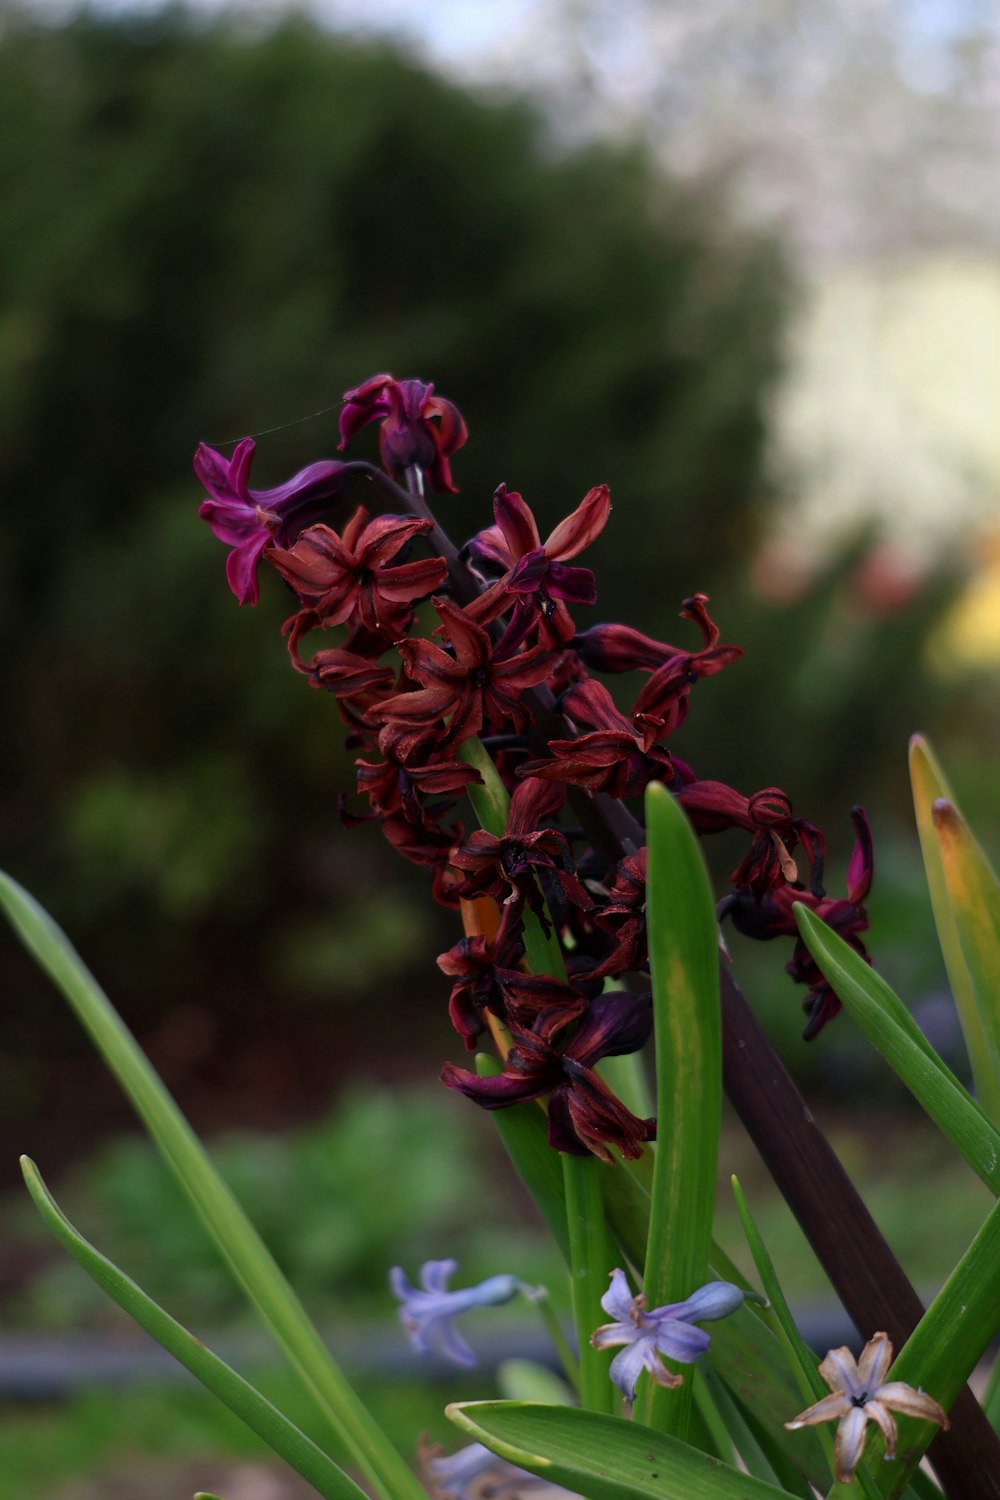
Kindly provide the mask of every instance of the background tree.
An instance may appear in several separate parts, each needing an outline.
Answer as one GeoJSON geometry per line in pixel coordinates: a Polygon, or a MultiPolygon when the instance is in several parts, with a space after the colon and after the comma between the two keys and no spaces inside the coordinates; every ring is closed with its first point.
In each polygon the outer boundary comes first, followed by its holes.
{"type": "MultiPolygon", "coordinates": [[[[760,520],[766,401],[776,367],[787,280],[772,242],[734,231],[718,195],[668,181],[641,146],[562,147],[526,105],[485,103],[387,50],[350,45],[297,18],[268,33],[239,20],[205,23],[170,10],[152,18],[80,16],[53,30],[8,11],[0,43],[0,469],[6,519],[0,613],[10,645],[0,707],[5,734],[0,802],[4,862],[56,910],[147,1037],[161,1067],[208,1121],[229,1111],[284,1114],[324,1097],[364,1041],[343,1010],[367,985],[382,1006],[404,1004],[413,1047],[427,1030],[417,1002],[434,946],[406,883],[372,839],[340,832],[330,790],[339,737],[329,705],[289,673],[276,629],[288,607],[275,580],[249,620],[218,585],[223,553],[195,517],[194,445],[263,430],[256,482],[271,484],[335,447],[336,413],[298,422],[377,369],[429,378],[465,412],[473,437],[454,465],[462,493],[441,510],[458,540],[482,526],[497,481],[522,489],[545,526],[602,479],[612,483],[617,514],[593,555],[606,614],[676,639],[681,598],[698,588],[713,593],[726,640],[741,640],[743,609],[731,580],[743,573],[760,520]]],[[[760,774],[747,746],[785,749],[795,737],[776,710],[775,679],[789,664],[770,648],[740,664],[683,748],[704,775],[781,781],[818,821],[860,794],[868,760],[835,751],[835,734],[858,728],[847,674],[820,768],[774,755],[760,774]]],[[[78,1096],[85,1044],[26,964],[7,946],[4,979],[29,1001],[5,1018],[3,1100],[10,1115],[46,1106],[57,1143],[67,1079],[78,1096]],[[62,1073],[36,1063],[41,1032],[67,1059],[62,1073]]],[[[921,690],[912,655],[896,652],[895,704],[921,690]]],[[[822,641],[836,617],[821,597],[809,628],[822,641]]],[[[865,751],[881,751],[877,705],[865,751]]],[[[907,652],[927,622],[905,621],[907,652]]]]}

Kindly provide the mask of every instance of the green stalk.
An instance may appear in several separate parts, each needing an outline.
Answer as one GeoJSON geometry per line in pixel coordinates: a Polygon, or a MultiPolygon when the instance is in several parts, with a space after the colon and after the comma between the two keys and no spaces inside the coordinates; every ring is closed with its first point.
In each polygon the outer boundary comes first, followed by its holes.
{"type": "Polygon", "coordinates": [[[584,1157],[564,1153],[562,1157],[569,1236],[572,1296],[579,1348],[581,1405],[588,1410],[614,1414],[618,1404],[608,1372],[609,1362],[608,1352],[596,1350],[590,1342],[590,1335],[606,1318],[599,1301],[608,1288],[613,1258],[604,1216],[599,1161],[591,1155],[584,1157]]]}
{"type": "Polygon", "coordinates": [[[502,837],[505,833],[509,804],[509,799],[506,789],[493,761],[477,735],[462,742],[457,752],[458,757],[480,774],[482,784],[470,784],[466,790],[481,826],[496,837],[502,837]]]}
{"type": "Polygon", "coordinates": [[[553,1309],[548,1289],[543,1286],[526,1290],[525,1294],[530,1302],[536,1307],[557,1354],[568,1382],[573,1391],[579,1394],[580,1382],[579,1366],[566,1339],[558,1317],[553,1309]]]}

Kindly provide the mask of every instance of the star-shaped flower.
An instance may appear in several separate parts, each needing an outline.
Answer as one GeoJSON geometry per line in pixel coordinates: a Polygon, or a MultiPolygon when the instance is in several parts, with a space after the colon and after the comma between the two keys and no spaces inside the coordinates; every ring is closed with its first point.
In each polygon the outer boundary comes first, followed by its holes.
{"type": "Polygon", "coordinates": [[[461,1365],[474,1366],[476,1362],[472,1350],[451,1325],[451,1318],[472,1308],[499,1305],[512,1299],[522,1287],[516,1276],[504,1274],[491,1277],[477,1285],[452,1291],[447,1290],[448,1281],[457,1268],[456,1260],[427,1261],[420,1270],[420,1289],[414,1288],[400,1267],[391,1268],[390,1280],[391,1289],[400,1302],[399,1316],[413,1346],[419,1353],[427,1352],[429,1340],[448,1358],[461,1365]]]}
{"type": "Polygon", "coordinates": [[[441,585],[448,571],[444,558],[430,558],[401,563],[396,560],[417,536],[425,536],[433,526],[429,520],[389,515],[370,518],[366,508],[359,506],[340,534],[322,523],[306,529],[291,547],[275,546],[270,555],[274,566],[322,627],[345,624],[394,639],[406,634],[415,602],[441,585]]]}
{"type": "Polygon", "coordinates": [[[607,485],[592,487],[575,511],[557,525],[543,544],[532,512],[520,494],[501,484],[494,495],[495,524],[476,535],[467,548],[476,559],[503,568],[505,576],[478,598],[470,611],[480,625],[494,620],[517,599],[534,599],[540,614],[543,644],[550,647],[570,640],[575,628],[565,605],[596,603],[596,582],[591,569],[567,565],[602,532],[612,508],[607,485]]]}
{"type": "Polygon", "coordinates": [[[591,1343],[599,1350],[623,1345],[611,1363],[609,1374],[629,1402],[634,1402],[639,1375],[645,1370],[661,1385],[671,1388],[681,1385],[684,1377],[668,1370],[663,1363],[662,1356],[684,1363],[692,1363],[710,1347],[710,1335],[694,1325],[696,1321],[718,1320],[736,1310],[744,1300],[744,1291],[732,1284],[721,1281],[707,1283],[682,1302],[648,1310],[644,1294],[633,1297],[623,1270],[617,1269],[612,1273],[610,1286],[600,1304],[616,1321],[599,1327],[591,1337],[591,1343]]]}
{"type": "Polygon", "coordinates": [[[865,1346],[857,1362],[846,1346],[829,1351],[818,1370],[833,1392],[784,1425],[791,1430],[835,1420],[839,1422],[834,1445],[835,1471],[837,1482],[850,1483],[862,1456],[868,1420],[876,1423],[884,1438],[886,1459],[894,1459],[897,1431],[893,1411],[948,1427],[948,1419],[940,1404],[902,1381],[885,1382],[885,1376],[892,1361],[893,1347],[886,1333],[878,1331],[865,1346]]]}

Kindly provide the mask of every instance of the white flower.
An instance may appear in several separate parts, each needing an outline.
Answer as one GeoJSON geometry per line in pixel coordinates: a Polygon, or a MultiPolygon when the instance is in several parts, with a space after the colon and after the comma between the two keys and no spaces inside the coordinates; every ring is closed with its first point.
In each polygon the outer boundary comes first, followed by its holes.
{"type": "Polygon", "coordinates": [[[948,1418],[939,1404],[930,1397],[902,1382],[885,1382],[884,1378],[892,1361],[893,1347],[886,1333],[878,1331],[865,1346],[857,1363],[846,1346],[830,1351],[818,1368],[833,1394],[819,1401],[784,1426],[792,1430],[832,1420],[839,1420],[834,1449],[837,1482],[847,1483],[851,1481],[862,1456],[868,1420],[875,1422],[883,1435],[886,1459],[894,1459],[897,1431],[892,1411],[938,1423],[943,1429],[949,1426],[948,1418]]]}

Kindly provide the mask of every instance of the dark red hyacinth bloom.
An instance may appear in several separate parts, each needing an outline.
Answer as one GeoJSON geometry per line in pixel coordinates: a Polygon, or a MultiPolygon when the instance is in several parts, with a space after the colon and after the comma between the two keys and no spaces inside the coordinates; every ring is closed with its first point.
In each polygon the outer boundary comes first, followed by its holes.
{"type": "Polygon", "coordinates": [[[591,899],[575,874],[575,866],[567,838],[556,828],[543,826],[557,815],[566,796],[563,788],[539,780],[527,779],[518,784],[511,799],[505,833],[501,838],[483,829],[476,830],[452,856],[452,865],[464,877],[458,893],[465,899],[488,895],[504,907],[498,943],[507,940],[527,904],[544,923],[545,917],[543,898],[535,877],[537,873],[550,871],[569,900],[580,907],[590,907],[591,899]]]}
{"type": "Polygon", "coordinates": [[[747,798],[724,783],[696,780],[682,787],[677,796],[699,834],[707,834],[740,827],[754,834],[750,850],[730,879],[735,886],[748,888],[756,900],[787,882],[797,882],[800,874],[792,854],[800,841],[809,862],[811,886],[815,894],[821,895],[826,842],[819,830],[805,820],[793,816],[790,798],[778,788],[765,788],[747,798]]]}
{"type": "Polygon", "coordinates": [[[367,796],[374,813],[381,815],[401,813],[413,824],[433,825],[438,820],[428,810],[423,799],[440,797],[463,792],[470,784],[481,784],[480,773],[464,762],[441,755],[432,737],[427,735],[409,745],[405,762],[396,757],[392,740],[383,734],[379,736],[378,744],[386,758],[381,763],[360,759],[356,760],[358,792],[367,796]]]}
{"type": "Polygon", "coordinates": [[[522,732],[530,722],[530,713],[521,700],[523,692],[544,680],[548,667],[548,653],[539,646],[519,650],[523,629],[512,623],[495,647],[488,633],[449,599],[441,597],[432,601],[442,623],[441,630],[450,651],[422,638],[397,642],[406,673],[420,688],[385,700],[378,711],[383,720],[424,728],[445,719],[449,721],[441,740],[441,748],[453,748],[482,729],[497,730],[506,722],[522,732]]]}
{"type": "Polygon", "coordinates": [[[808,1019],[802,1036],[811,1041],[842,1006],[799,936],[794,911],[795,904],[801,903],[823,920],[870,963],[871,959],[859,935],[868,929],[869,919],[864,903],[871,887],[874,867],[873,842],[865,810],[856,806],[851,813],[855,829],[855,843],[846,878],[846,898],[834,898],[806,889],[802,883],[784,883],[768,890],[760,901],[748,889],[729,895],[719,904],[720,917],[728,916],[737,930],[759,941],[791,936],[797,939],[793,956],[785,968],[795,981],[809,986],[809,994],[802,1003],[808,1019]]]}
{"type": "Polygon", "coordinates": [[[688,712],[691,689],[701,678],[714,675],[744,655],[741,647],[719,644],[720,631],[708,612],[708,595],[698,593],[685,600],[679,616],[698,624],[705,642],[697,651],[687,651],[655,640],[627,626],[616,624],[598,625],[575,637],[572,644],[585,664],[595,670],[617,672],[646,669],[652,673],[633,706],[632,720],[642,732],[646,746],[668,737],[684,720],[688,712]]]}
{"type": "Polygon", "coordinates": [[[327,512],[331,501],[343,494],[352,472],[352,466],[339,461],[319,461],[300,471],[284,484],[268,490],[249,489],[249,475],[256,444],[249,437],[237,445],[230,459],[204,444],[199,445],[194,458],[195,473],[210,496],[199,507],[199,516],[207,521],[216,537],[231,548],[225,567],[229,586],[240,603],[256,604],[259,596],[257,570],[264,551],[275,545],[288,546],[305,526],[327,512]]]}
{"type": "Polygon", "coordinates": [[[550,646],[563,644],[572,637],[575,628],[565,605],[570,604],[593,605],[597,596],[595,574],[588,568],[567,566],[568,560],[582,552],[602,532],[611,510],[610,494],[607,485],[593,487],[571,515],[558,524],[543,544],[532,512],[519,493],[500,485],[494,495],[495,524],[477,535],[467,547],[475,559],[503,568],[504,577],[485,591],[469,610],[478,623],[489,623],[519,599],[532,598],[538,606],[543,624],[543,641],[550,646]]]}
{"type": "Polygon", "coordinates": [[[638,796],[653,779],[669,782],[673,779],[673,766],[669,752],[647,743],[647,729],[639,729],[619,711],[606,687],[594,680],[586,680],[573,686],[562,700],[562,708],[576,722],[593,727],[592,731],[567,740],[552,739],[547,743],[552,760],[532,762],[522,767],[518,774],[581,786],[591,792],[603,792],[617,798],[638,796]]]}
{"type": "Polygon", "coordinates": [[[504,999],[499,984],[495,957],[496,947],[481,933],[464,937],[436,959],[438,966],[453,982],[449,999],[449,1016],[454,1027],[463,1039],[468,1050],[473,1050],[485,1024],[483,1013],[488,1009],[501,1018],[504,1013],[504,999]]]}
{"type": "Polygon", "coordinates": [[[456,493],[457,489],[452,480],[449,459],[467,440],[467,430],[464,420],[454,404],[434,394],[434,386],[414,379],[398,381],[388,374],[378,374],[344,395],[344,406],[340,415],[340,450],[345,449],[360,430],[373,420],[381,422],[379,438],[382,462],[390,473],[397,476],[414,467],[422,471],[435,492],[456,493]]]}
{"type": "Polygon", "coordinates": [[[350,717],[353,722],[364,721],[365,709],[385,697],[398,680],[398,673],[392,666],[378,664],[374,656],[342,647],[322,648],[307,661],[302,655],[300,649],[304,637],[319,626],[318,618],[312,610],[302,610],[285,621],[283,628],[291,661],[296,671],[308,678],[313,687],[325,689],[351,709],[350,717]]]}
{"type": "Polygon", "coordinates": [[[646,929],[646,900],[647,850],[644,846],[634,854],[626,857],[617,866],[607,899],[600,903],[592,917],[593,925],[613,938],[613,946],[610,952],[590,973],[593,978],[616,977],[643,967],[648,961],[646,929]]]}
{"type": "Polygon", "coordinates": [[[316,525],[303,532],[291,549],[275,547],[270,554],[270,561],[322,627],[347,624],[393,639],[405,633],[412,617],[413,603],[439,587],[448,573],[444,558],[430,558],[396,564],[393,560],[418,536],[426,535],[434,525],[430,520],[384,515],[371,519],[364,507],[359,506],[340,535],[327,525],[316,525]]]}
{"type": "Polygon", "coordinates": [[[593,1070],[602,1057],[634,1052],[643,1046],[651,1029],[650,995],[615,992],[596,998],[568,1038],[566,1026],[554,1016],[547,1020],[544,1010],[531,1028],[511,1023],[512,1045],[500,1075],[485,1079],[449,1063],[442,1069],[441,1080],[489,1110],[549,1095],[548,1138],[553,1148],[573,1155],[593,1154],[608,1162],[613,1159],[608,1147],[615,1146],[630,1160],[641,1155],[644,1142],[655,1139],[655,1121],[636,1118],[593,1070]]]}

